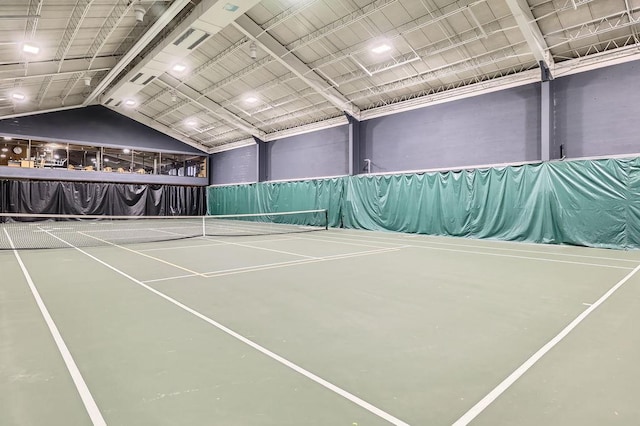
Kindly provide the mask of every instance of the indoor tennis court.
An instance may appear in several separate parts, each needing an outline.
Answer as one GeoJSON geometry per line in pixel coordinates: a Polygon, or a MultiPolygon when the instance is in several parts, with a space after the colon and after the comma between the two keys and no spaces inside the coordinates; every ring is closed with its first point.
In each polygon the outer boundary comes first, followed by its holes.
{"type": "Polygon", "coordinates": [[[640,152],[640,0],[0,0],[0,426],[640,426],[640,397],[640,152]]]}
{"type": "Polygon", "coordinates": [[[640,253],[561,246],[550,246],[348,230],[318,231],[275,235],[195,238],[137,244],[16,251],[0,250],[3,278],[3,330],[5,383],[3,417],[10,424],[86,425],[95,424],[345,425],[518,424],[629,424],[640,415],[636,401],[638,345],[634,325],[638,318],[640,253]]]}

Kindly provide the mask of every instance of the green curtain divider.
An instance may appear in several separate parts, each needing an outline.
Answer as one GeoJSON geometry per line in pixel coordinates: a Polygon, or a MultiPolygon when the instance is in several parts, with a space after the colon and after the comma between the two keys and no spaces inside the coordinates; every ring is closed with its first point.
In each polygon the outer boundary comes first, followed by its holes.
{"type": "Polygon", "coordinates": [[[640,158],[552,162],[530,165],[448,172],[373,176],[365,175],[323,180],[214,187],[208,189],[209,214],[286,211],[325,208],[329,210],[330,226],[359,229],[396,231],[414,233],[546,243],[579,245],[606,248],[640,248],[640,158]]]}
{"type": "Polygon", "coordinates": [[[260,183],[208,188],[207,197],[208,214],[236,214],[266,212],[281,212],[307,210],[326,209],[329,213],[329,227],[341,227],[341,209],[343,185],[342,178],[273,183],[260,183]]]}

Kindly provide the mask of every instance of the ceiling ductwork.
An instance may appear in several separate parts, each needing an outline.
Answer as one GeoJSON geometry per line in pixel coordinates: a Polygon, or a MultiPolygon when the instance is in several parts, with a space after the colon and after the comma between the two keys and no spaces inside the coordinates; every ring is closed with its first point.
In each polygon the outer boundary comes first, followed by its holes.
{"type": "Polygon", "coordinates": [[[102,103],[111,107],[125,106],[128,99],[135,100],[137,93],[159,76],[171,70],[174,65],[181,62],[210,38],[227,26],[260,1],[258,0],[236,0],[232,2],[216,0],[204,0],[160,43],[139,63],[114,85],[102,98],[102,103]]]}

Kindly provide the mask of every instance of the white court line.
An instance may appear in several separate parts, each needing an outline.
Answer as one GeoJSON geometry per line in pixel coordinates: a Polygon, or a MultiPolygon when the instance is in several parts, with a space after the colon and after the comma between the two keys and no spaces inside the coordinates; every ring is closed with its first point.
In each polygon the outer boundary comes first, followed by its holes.
{"type": "Polygon", "coordinates": [[[258,271],[302,264],[316,263],[320,262],[344,259],[348,258],[365,256],[390,252],[397,251],[403,247],[399,247],[397,248],[391,248],[367,251],[338,255],[302,260],[283,262],[252,267],[243,268],[239,268],[239,270],[225,270],[209,272],[203,274],[207,277],[216,277],[236,274],[240,273],[258,271]]]}
{"type": "Polygon", "coordinates": [[[311,241],[318,241],[327,242],[335,244],[340,244],[358,246],[383,249],[384,248],[394,248],[392,247],[385,247],[377,245],[364,244],[360,243],[350,242],[347,240],[341,241],[336,239],[332,240],[323,238],[309,237],[297,237],[297,239],[311,241]]]}
{"type": "Polygon", "coordinates": [[[311,256],[290,252],[273,249],[262,247],[254,246],[240,243],[236,243],[225,241],[219,240],[209,237],[201,237],[207,240],[212,241],[221,242],[225,244],[244,247],[249,248],[273,252],[295,256],[302,257],[310,259],[318,259],[318,257],[311,256]]]}
{"type": "Polygon", "coordinates": [[[142,282],[146,283],[150,283],[164,281],[186,278],[201,276],[200,277],[204,276],[203,275],[189,274],[188,275],[184,275],[167,277],[142,281],[142,282]]]}
{"type": "Polygon", "coordinates": [[[158,258],[152,256],[145,253],[142,253],[138,251],[104,240],[94,236],[92,236],[80,231],[77,232],[80,234],[89,237],[121,249],[132,252],[138,255],[143,256],[178,269],[180,269],[195,275],[203,276],[202,274],[197,272],[158,258]]]}
{"type": "Polygon", "coordinates": [[[103,261],[83,250],[52,234],[50,235],[99,263],[133,282],[182,309],[188,312],[265,355],[337,394],[394,425],[401,426],[409,426],[408,424],[399,419],[367,402],[353,394],[324,379],[296,364],[249,339],[216,321],[193,309],[173,298],[151,287],[111,265],[103,261]]]}
{"type": "MultiPolygon", "coordinates": [[[[204,247],[212,247],[226,245],[226,242],[218,242],[220,243],[206,244],[195,245],[181,246],[173,246],[161,247],[139,250],[137,250],[141,252],[158,251],[168,250],[183,249],[197,248],[204,247]]],[[[246,244],[258,243],[263,242],[284,241],[296,239],[297,238],[279,238],[277,239],[254,240],[243,242],[246,244]]],[[[195,237],[207,241],[206,237],[195,237]]]]}
{"type": "Polygon", "coordinates": [[[9,241],[11,247],[34,298],[41,313],[56,344],[89,416],[94,426],[106,426],[106,423],[92,395],[58,329],[40,295],[13,242],[6,229],[3,229],[9,241]]]}
{"type": "MultiPolygon", "coordinates": [[[[639,260],[628,259],[624,259],[602,256],[594,256],[535,250],[523,250],[514,248],[498,247],[494,247],[486,245],[476,244],[465,244],[438,242],[427,238],[416,242],[423,243],[444,245],[458,247],[468,247],[478,249],[495,250],[516,252],[531,253],[547,255],[551,254],[556,255],[572,257],[577,257],[615,261],[637,263],[639,260]]],[[[404,238],[431,237],[436,237],[428,234],[399,234],[397,238],[393,238],[374,236],[366,236],[360,235],[350,232],[344,232],[344,234],[353,236],[358,239],[363,238],[374,238],[389,241],[400,241],[404,238]]],[[[506,244],[540,246],[540,243],[530,243],[511,241],[493,241],[496,243],[502,243],[506,244]]],[[[552,247],[567,247],[560,245],[549,245],[552,247]]],[[[346,229],[343,231],[359,231],[346,229]]],[[[447,237],[453,239],[462,237],[447,237]]],[[[374,231],[364,231],[367,232],[376,232],[374,231]]],[[[488,242],[489,240],[483,240],[488,242]]]]}
{"type": "MultiPolygon", "coordinates": [[[[335,255],[321,258],[304,260],[297,260],[281,262],[252,266],[223,270],[207,272],[203,273],[204,277],[207,278],[245,273],[291,266],[302,264],[314,263],[326,261],[338,260],[347,258],[367,256],[384,253],[398,251],[403,247],[393,247],[384,249],[359,252],[339,255],[335,255]]],[[[183,275],[142,281],[145,283],[150,283],[185,278],[192,277],[196,275],[183,275]]]]}
{"type": "Polygon", "coordinates": [[[574,320],[552,339],[535,353],[497,386],[455,422],[452,426],[465,426],[481,413],[537,362],[556,345],[560,342],[575,328],[596,309],[602,304],[636,273],[640,270],[640,265],[638,265],[628,274],[623,278],[595,302],[574,319],[574,320]]]}
{"type": "Polygon", "coordinates": [[[618,266],[594,263],[577,262],[573,261],[554,259],[543,258],[522,256],[475,251],[467,250],[448,249],[439,247],[432,247],[411,245],[411,247],[415,248],[431,250],[447,251],[454,252],[475,254],[492,256],[514,258],[550,262],[559,263],[580,265],[598,267],[604,267],[609,268],[629,270],[634,269],[630,267],[618,266]]]}
{"type": "MultiPolygon", "coordinates": [[[[405,246],[408,247],[432,250],[466,253],[502,257],[516,258],[523,259],[559,263],[573,264],[589,266],[602,267],[618,269],[630,270],[633,268],[629,267],[619,266],[596,263],[591,263],[571,261],[567,260],[553,259],[538,257],[523,256],[512,254],[512,255],[480,251],[452,249],[422,245],[409,244],[405,246]]],[[[323,237],[326,238],[334,238],[338,240],[344,240],[340,237],[323,237]]],[[[606,258],[609,260],[618,260],[611,258],[606,258]]],[[[550,253],[538,252],[542,254],[548,254],[550,253]]],[[[515,250],[511,252],[517,252],[520,250],[515,250]]],[[[430,243],[425,241],[424,244],[428,244],[430,243]]],[[[380,238],[386,240],[385,238],[380,238]]],[[[376,238],[380,237],[373,237],[376,238]]]]}

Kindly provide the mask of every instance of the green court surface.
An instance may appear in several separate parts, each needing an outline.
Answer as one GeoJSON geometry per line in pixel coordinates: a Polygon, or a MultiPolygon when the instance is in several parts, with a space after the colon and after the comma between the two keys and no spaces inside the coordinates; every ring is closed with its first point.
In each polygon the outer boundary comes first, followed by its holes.
{"type": "Polygon", "coordinates": [[[640,417],[640,368],[640,334],[634,329],[640,318],[639,252],[537,245],[346,230],[253,237],[195,238],[161,243],[43,250],[0,251],[0,425],[346,425],[636,425],[640,417]]]}

